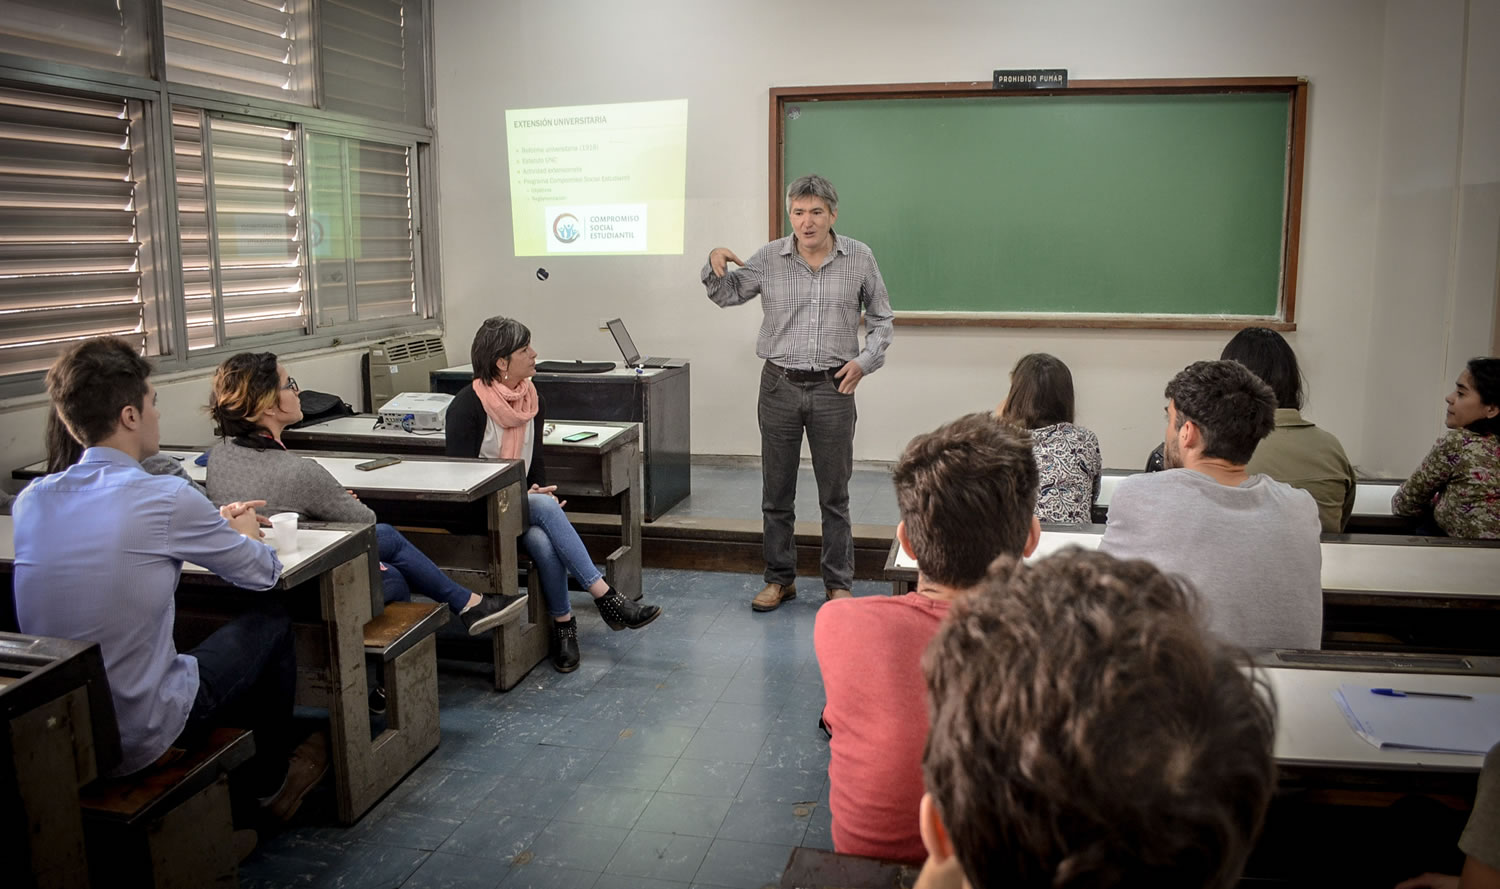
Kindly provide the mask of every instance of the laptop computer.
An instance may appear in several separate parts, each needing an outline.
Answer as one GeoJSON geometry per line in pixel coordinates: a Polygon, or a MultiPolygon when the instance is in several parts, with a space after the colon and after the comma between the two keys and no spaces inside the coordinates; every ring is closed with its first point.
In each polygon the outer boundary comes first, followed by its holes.
{"type": "Polygon", "coordinates": [[[678,359],[643,356],[639,354],[621,319],[616,318],[607,322],[607,326],[621,352],[627,367],[638,368],[669,368],[680,367],[684,362],[678,359]]]}

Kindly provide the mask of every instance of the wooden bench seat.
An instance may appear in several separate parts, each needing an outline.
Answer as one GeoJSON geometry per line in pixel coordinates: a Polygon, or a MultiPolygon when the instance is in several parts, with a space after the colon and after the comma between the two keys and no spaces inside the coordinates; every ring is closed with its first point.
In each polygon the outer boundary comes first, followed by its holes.
{"type": "Polygon", "coordinates": [[[449,610],[446,606],[427,602],[394,602],[386,604],[381,614],[364,625],[364,640],[366,655],[387,662],[392,661],[434,633],[448,621],[449,610]]]}
{"type": "Polygon", "coordinates": [[[238,882],[228,781],[228,772],[248,761],[255,754],[252,733],[241,729],[223,728],[214,730],[202,747],[186,751],[176,759],[127,777],[100,779],[81,789],[80,798],[91,881],[93,886],[147,887],[235,887],[238,882]]]}

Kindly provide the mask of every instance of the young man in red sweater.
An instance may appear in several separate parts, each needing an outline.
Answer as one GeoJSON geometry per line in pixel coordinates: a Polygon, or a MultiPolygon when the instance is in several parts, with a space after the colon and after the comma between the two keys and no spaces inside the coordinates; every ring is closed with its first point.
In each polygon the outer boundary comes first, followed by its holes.
{"type": "Polygon", "coordinates": [[[1041,527],[1033,514],[1039,477],[1028,435],[989,414],[976,412],[911,440],[892,474],[902,518],[896,536],[919,564],[918,590],[901,596],[836,599],[821,607],[815,624],[815,646],[827,696],[824,721],[830,732],[830,801],[834,847],[840,853],[917,862],[926,857],[917,819],[923,792],[921,764],[928,728],[927,702],[920,657],[952,603],[980,584],[996,556],[1028,556],[1037,545],[1041,527]]]}

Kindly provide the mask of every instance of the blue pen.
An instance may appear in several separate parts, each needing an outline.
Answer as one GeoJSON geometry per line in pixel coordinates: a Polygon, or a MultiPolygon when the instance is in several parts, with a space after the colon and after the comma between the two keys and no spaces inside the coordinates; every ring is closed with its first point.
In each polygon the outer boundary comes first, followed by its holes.
{"type": "Polygon", "coordinates": [[[1373,694],[1391,697],[1424,697],[1459,700],[1472,700],[1472,695],[1401,690],[1390,688],[1371,688],[1373,694]]]}

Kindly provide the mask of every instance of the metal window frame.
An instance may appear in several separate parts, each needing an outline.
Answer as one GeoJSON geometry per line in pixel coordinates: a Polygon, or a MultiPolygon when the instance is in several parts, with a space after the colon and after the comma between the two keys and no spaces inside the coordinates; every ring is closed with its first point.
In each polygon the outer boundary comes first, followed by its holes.
{"type": "MultiPolygon", "coordinates": [[[[146,28],[151,41],[150,76],[109,71],[0,52],[0,78],[19,87],[136,100],[142,104],[145,161],[148,165],[145,187],[151,245],[140,253],[143,265],[142,300],[147,302],[146,277],[151,279],[148,341],[156,345],[152,359],[160,373],[170,373],[215,365],[228,353],[256,347],[276,347],[289,354],[324,349],[357,341],[441,330],[445,320],[439,260],[437,155],[434,122],[434,2],[422,0],[425,127],[323,109],[321,0],[307,0],[313,52],[314,106],[283,102],[168,81],[166,77],[164,13],[160,0],[147,0],[146,28]],[[305,226],[303,230],[303,272],[307,279],[307,310],[301,331],[258,335],[223,344],[221,295],[215,270],[216,337],[221,344],[189,355],[171,116],[173,104],[193,106],[205,115],[204,139],[208,139],[210,112],[296,126],[299,164],[302,168],[303,209],[308,206],[305,191],[307,183],[303,146],[307,130],[346,138],[359,139],[407,146],[409,153],[416,316],[361,322],[352,313],[350,322],[326,326],[318,325],[305,226]]],[[[40,393],[43,371],[0,376],[0,400],[40,393]]],[[[211,146],[205,146],[205,200],[212,201],[211,146]]],[[[214,212],[208,212],[212,262],[218,265],[214,212]]]]}

